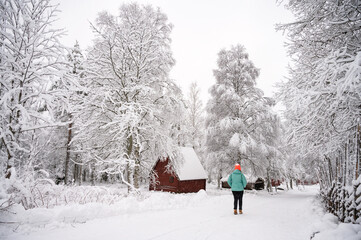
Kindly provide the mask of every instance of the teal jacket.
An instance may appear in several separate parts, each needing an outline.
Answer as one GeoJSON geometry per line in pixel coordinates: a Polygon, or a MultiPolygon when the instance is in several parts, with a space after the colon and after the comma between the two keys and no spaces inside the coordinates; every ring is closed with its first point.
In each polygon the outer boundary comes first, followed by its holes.
{"type": "Polygon", "coordinates": [[[232,174],[229,177],[227,181],[229,185],[230,186],[232,191],[243,191],[247,184],[246,178],[242,172],[238,170],[234,170],[232,174]]]}

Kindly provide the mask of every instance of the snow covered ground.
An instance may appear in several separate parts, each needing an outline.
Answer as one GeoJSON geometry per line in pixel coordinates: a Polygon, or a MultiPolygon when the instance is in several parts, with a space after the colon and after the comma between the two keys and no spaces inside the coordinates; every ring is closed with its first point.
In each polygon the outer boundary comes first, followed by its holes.
{"type": "Polygon", "coordinates": [[[324,213],[316,196],[318,190],[318,186],[311,186],[301,190],[280,191],[276,194],[270,194],[264,191],[258,192],[254,191],[246,192],[244,199],[243,215],[233,215],[233,199],[230,190],[218,190],[213,186],[208,186],[209,190],[191,194],[174,194],[158,192],[146,192],[141,196],[132,196],[124,198],[112,205],[97,203],[90,203],[82,205],[74,205],[60,206],[49,209],[34,209],[21,212],[9,219],[13,222],[24,222],[20,225],[15,223],[0,224],[0,238],[15,240],[53,240],[62,239],[73,240],[126,239],[230,239],[237,238],[257,240],[273,239],[284,240],[311,239],[340,239],[357,240],[361,239],[361,225],[339,224],[334,216],[324,213]]]}

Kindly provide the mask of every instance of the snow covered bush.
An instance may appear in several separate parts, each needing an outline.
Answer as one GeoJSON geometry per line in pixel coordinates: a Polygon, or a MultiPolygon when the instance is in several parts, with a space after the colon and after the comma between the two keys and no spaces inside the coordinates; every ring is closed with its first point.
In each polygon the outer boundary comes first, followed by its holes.
{"type": "Polygon", "coordinates": [[[10,178],[7,178],[3,175],[0,180],[0,211],[11,211],[11,207],[16,204],[21,204],[25,209],[29,209],[40,206],[44,205],[44,197],[46,194],[45,188],[55,185],[52,181],[48,179],[48,174],[44,171],[38,171],[37,176],[34,175],[35,172],[31,171],[23,178],[18,178],[18,177],[13,167],[10,178]]]}
{"type": "MultiPolygon", "coordinates": [[[[14,171],[11,178],[9,179],[3,177],[0,182],[0,211],[13,212],[12,209],[16,205],[21,205],[25,210],[33,208],[51,208],[57,206],[62,206],[72,204],[101,203],[108,204],[112,204],[125,196],[126,192],[123,188],[112,187],[76,186],[57,185],[47,178],[42,178],[39,175],[36,180],[33,178],[17,179],[14,171]]],[[[40,173],[46,177],[44,172],[40,173]]]]}

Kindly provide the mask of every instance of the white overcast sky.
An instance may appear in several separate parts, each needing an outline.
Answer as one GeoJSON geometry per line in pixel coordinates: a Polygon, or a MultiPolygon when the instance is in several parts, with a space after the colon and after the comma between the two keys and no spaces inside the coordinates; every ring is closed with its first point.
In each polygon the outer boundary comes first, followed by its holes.
{"type": "MultiPolygon", "coordinates": [[[[160,7],[174,26],[171,36],[172,40],[172,49],[176,63],[171,72],[171,76],[183,90],[184,94],[188,93],[191,82],[196,81],[201,89],[201,94],[204,106],[209,97],[208,89],[215,81],[212,70],[216,68],[217,53],[223,48],[229,49],[232,45],[241,44],[245,47],[256,67],[260,68],[260,76],[257,81],[257,86],[263,90],[266,96],[271,96],[275,90],[274,83],[283,80],[287,73],[287,66],[289,61],[284,44],[286,40],[282,33],[275,31],[275,24],[293,21],[291,13],[282,6],[277,5],[276,0],[139,0],[135,2],[143,4],[150,4],[156,7],[160,7]]],[[[62,40],[63,44],[70,47],[78,40],[80,47],[84,49],[91,45],[93,37],[89,22],[94,22],[98,12],[105,10],[117,15],[119,5],[132,1],[114,0],[54,0],[55,3],[59,2],[58,27],[64,27],[67,31],[67,35],[62,40]]]]}

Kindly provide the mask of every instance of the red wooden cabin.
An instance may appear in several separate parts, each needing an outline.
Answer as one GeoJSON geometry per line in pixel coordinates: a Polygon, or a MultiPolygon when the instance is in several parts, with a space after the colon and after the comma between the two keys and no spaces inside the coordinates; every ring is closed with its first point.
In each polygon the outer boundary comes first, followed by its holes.
{"type": "Polygon", "coordinates": [[[271,183],[272,187],[275,187],[280,186],[281,182],[281,181],[277,179],[278,180],[274,179],[271,179],[271,183]]]}
{"type": "Polygon", "coordinates": [[[152,169],[155,173],[153,180],[150,183],[149,190],[162,191],[172,192],[177,193],[184,193],[197,192],[202,189],[206,191],[206,181],[207,177],[206,173],[199,160],[193,148],[187,147],[181,147],[180,152],[183,158],[183,161],[181,166],[173,172],[167,171],[167,166],[169,163],[169,159],[162,161],[159,158],[152,169]]]}
{"type": "Polygon", "coordinates": [[[320,184],[319,183],[319,181],[312,179],[310,180],[306,180],[302,181],[298,179],[297,182],[297,184],[310,185],[320,184]]]}

